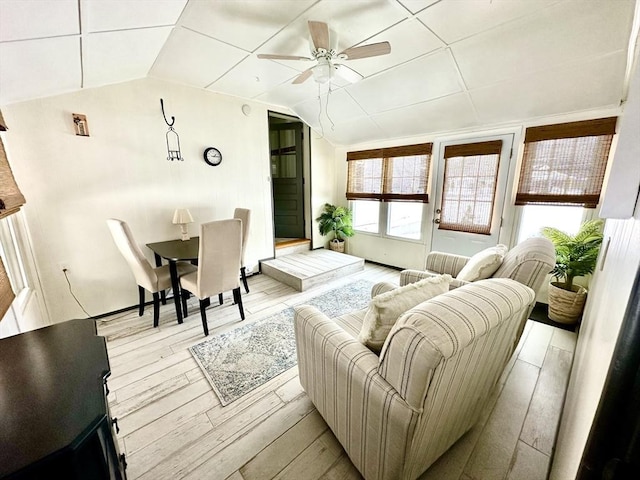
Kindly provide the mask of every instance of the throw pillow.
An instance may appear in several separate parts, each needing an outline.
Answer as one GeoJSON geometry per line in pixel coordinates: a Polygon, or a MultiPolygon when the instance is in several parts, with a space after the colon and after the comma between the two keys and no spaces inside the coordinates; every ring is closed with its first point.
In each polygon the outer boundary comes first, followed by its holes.
{"type": "Polygon", "coordinates": [[[488,248],[472,256],[456,277],[456,279],[471,282],[491,277],[495,273],[502,263],[502,260],[509,249],[504,245],[500,244],[493,247],[488,248]]]}
{"type": "Polygon", "coordinates": [[[380,351],[389,333],[399,316],[408,310],[425,301],[449,290],[449,284],[453,278],[449,275],[436,275],[378,295],[371,300],[363,321],[358,340],[376,353],[380,351]]]}

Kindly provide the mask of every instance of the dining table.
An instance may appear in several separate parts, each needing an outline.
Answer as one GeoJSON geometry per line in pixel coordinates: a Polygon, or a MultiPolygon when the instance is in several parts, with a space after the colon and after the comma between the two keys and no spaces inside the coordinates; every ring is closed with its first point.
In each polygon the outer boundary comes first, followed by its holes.
{"type": "Polygon", "coordinates": [[[193,237],[187,240],[177,239],[151,243],[145,245],[153,251],[157,268],[161,266],[163,259],[168,261],[169,265],[176,314],[179,324],[183,323],[183,314],[181,305],[179,279],[177,271],[177,262],[182,261],[187,261],[195,264],[198,260],[199,244],[199,237],[193,237]]]}

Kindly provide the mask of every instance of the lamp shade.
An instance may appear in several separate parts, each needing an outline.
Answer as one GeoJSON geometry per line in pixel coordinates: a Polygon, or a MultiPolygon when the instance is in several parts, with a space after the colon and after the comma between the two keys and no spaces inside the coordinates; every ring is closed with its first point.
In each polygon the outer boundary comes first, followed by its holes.
{"type": "Polygon", "coordinates": [[[174,213],[172,224],[185,224],[194,222],[192,215],[188,209],[176,209],[174,213]]]}

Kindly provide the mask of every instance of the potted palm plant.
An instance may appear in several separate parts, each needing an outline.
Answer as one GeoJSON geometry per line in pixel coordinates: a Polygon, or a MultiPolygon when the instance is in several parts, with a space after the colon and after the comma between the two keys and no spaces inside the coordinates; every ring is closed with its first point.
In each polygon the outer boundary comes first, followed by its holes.
{"type": "Polygon", "coordinates": [[[352,220],[352,212],[349,208],[326,203],[322,214],[315,220],[319,222],[319,230],[322,235],[328,235],[333,233],[333,238],[329,243],[330,249],[336,251],[343,253],[345,245],[345,239],[354,235],[352,220]]]}
{"type": "Polygon", "coordinates": [[[583,286],[574,284],[574,278],[591,274],[595,269],[600,248],[603,239],[602,230],[603,222],[599,220],[591,220],[582,224],[579,230],[575,235],[571,235],[556,228],[546,227],[541,230],[542,235],[549,239],[554,245],[556,252],[556,264],[552,272],[556,280],[549,285],[549,306],[548,315],[550,319],[561,323],[570,324],[576,323],[581,316],[586,299],[587,291],[583,286]]]}

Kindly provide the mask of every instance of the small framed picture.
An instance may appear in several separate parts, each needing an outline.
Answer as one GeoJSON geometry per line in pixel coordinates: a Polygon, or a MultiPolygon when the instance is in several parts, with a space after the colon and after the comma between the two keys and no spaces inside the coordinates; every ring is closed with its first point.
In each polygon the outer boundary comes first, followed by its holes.
{"type": "Polygon", "coordinates": [[[88,124],[87,122],[86,115],[74,113],[72,113],[73,120],[75,129],[75,134],[79,136],[89,136],[88,124]]]}

